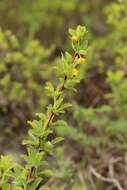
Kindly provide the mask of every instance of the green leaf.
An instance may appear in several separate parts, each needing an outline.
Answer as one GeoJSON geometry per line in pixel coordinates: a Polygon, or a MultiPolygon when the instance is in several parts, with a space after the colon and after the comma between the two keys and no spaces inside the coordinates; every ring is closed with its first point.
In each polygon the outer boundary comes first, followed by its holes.
{"type": "Polygon", "coordinates": [[[56,137],[55,139],[50,142],[54,145],[64,140],[64,138],[62,137],[56,137]]]}
{"type": "Polygon", "coordinates": [[[37,146],[39,143],[39,139],[34,139],[36,140],[33,139],[31,140],[23,140],[22,144],[25,145],[30,145],[37,146]]]}
{"type": "Polygon", "coordinates": [[[39,118],[40,120],[44,121],[46,119],[46,115],[42,113],[36,113],[36,114],[39,118]]]}
{"type": "Polygon", "coordinates": [[[65,52],[65,56],[67,61],[71,64],[73,60],[73,59],[72,55],[67,52],[65,52]]]}
{"type": "Polygon", "coordinates": [[[40,166],[43,164],[41,162],[44,155],[44,152],[40,152],[37,150],[31,147],[32,148],[28,148],[28,155],[24,155],[22,156],[26,162],[28,166],[33,167],[33,166],[36,167],[40,166]]]}
{"type": "Polygon", "coordinates": [[[51,170],[47,169],[43,171],[42,170],[41,174],[47,177],[50,177],[54,175],[54,174],[51,170]]]}
{"type": "Polygon", "coordinates": [[[63,127],[61,126],[66,127],[67,126],[67,122],[63,120],[58,120],[52,124],[56,127],[63,127]]]}
{"type": "Polygon", "coordinates": [[[3,184],[2,185],[2,190],[9,190],[10,189],[10,185],[6,183],[5,183],[3,184]]]}
{"type": "Polygon", "coordinates": [[[41,178],[37,178],[37,180],[36,178],[32,184],[30,184],[30,188],[29,186],[28,190],[35,190],[38,186],[42,180],[41,178]]]}
{"type": "Polygon", "coordinates": [[[69,34],[73,36],[74,34],[75,36],[75,30],[70,28],[69,29],[69,34]]]}
{"type": "Polygon", "coordinates": [[[28,131],[29,135],[33,137],[34,136],[42,137],[44,133],[43,128],[43,124],[42,120],[36,121],[38,120],[32,120],[34,121],[30,121],[28,122],[32,128],[33,129],[31,129],[28,131]]]}
{"type": "Polygon", "coordinates": [[[69,89],[70,90],[76,91],[75,87],[74,89],[75,84],[76,84],[80,81],[78,80],[74,79],[76,80],[73,79],[73,80],[70,79],[66,81],[68,82],[65,83],[65,88],[69,89]]]}
{"type": "Polygon", "coordinates": [[[45,89],[46,91],[47,96],[52,96],[50,97],[54,96],[55,92],[55,90],[53,86],[50,82],[47,82],[46,85],[45,89]]]}
{"type": "Polygon", "coordinates": [[[13,190],[23,190],[23,188],[18,186],[17,187],[13,187],[13,190]]]}

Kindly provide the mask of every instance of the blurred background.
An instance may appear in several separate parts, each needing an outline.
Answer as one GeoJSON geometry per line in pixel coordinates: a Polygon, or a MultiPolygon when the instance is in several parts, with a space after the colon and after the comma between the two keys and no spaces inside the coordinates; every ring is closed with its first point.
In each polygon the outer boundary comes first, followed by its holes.
{"type": "Polygon", "coordinates": [[[85,25],[89,32],[89,52],[87,57],[87,61],[81,74],[83,79],[77,87],[77,94],[68,94],[69,101],[73,103],[72,108],[63,116],[67,122],[69,126],[62,126],[54,132],[64,137],[65,139],[61,146],[58,146],[55,151],[55,158],[51,160],[51,166],[56,172],[58,180],[53,182],[52,186],[52,190],[117,190],[127,189],[127,106],[127,10],[127,0],[59,0],[24,0],[20,1],[14,0],[1,0],[0,3],[0,154],[10,153],[14,155],[15,159],[19,159],[20,153],[24,151],[24,147],[20,144],[27,134],[27,121],[34,119],[35,113],[43,111],[50,100],[46,96],[44,90],[44,85],[46,81],[56,82],[54,65],[60,61],[61,52],[70,49],[70,40],[68,37],[68,28],[79,25],[85,25]],[[111,181],[107,179],[116,179],[111,181]]]}

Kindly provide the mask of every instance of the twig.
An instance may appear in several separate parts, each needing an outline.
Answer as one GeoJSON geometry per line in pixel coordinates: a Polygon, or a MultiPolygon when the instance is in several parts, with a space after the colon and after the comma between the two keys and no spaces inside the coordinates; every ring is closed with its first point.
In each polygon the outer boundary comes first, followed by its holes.
{"type": "Polygon", "coordinates": [[[119,158],[111,158],[109,161],[109,177],[114,178],[114,164],[122,160],[122,157],[117,157],[119,158]]]}
{"type": "Polygon", "coordinates": [[[89,178],[91,185],[92,190],[97,190],[96,187],[95,183],[94,182],[93,177],[91,172],[88,173],[89,177],[89,178]]]}
{"type": "Polygon", "coordinates": [[[86,189],[86,185],[84,179],[83,174],[80,170],[78,173],[79,178],[81,183],[84,188],[83,189],[85,190],[86,189]]]}
{"type": "Polygon", "coordinates": [[[117,179],[113,178],[108,178],[104,177],[97,172],[91,165],[90,168],[89,168],[91,173],[97,178],[101,180],[106,182],[113,183],[115,187],[116,186],[118,189],[119,190],[124,190],[120,184],[117,179]]]}

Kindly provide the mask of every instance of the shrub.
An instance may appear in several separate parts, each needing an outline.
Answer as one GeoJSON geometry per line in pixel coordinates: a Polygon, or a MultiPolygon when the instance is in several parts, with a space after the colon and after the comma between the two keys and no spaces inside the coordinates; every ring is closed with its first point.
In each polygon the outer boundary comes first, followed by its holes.
{"type": "Polygon", "coordinates": [[[0,122],[0,127],[3,132],[10,134],[12,130],[15,131],[19,131],[20,126],[24,130],[25,121],[29,118],[33,117],[34,112],[43,108],[41,107],[46,104],[46,100],[42,99],[43,89],[43,84],[47,78],[51,78],[51,67],[46,68],[49,62],[49,57],[53,48],[47,49],[40,45],[39,40],[32,40],[28,41],[24,44],[21,44],[17,38],[8,30],[3,31],[1,28],[0,33],[0,53],[1,57],[0,62],[0,89],[1,87],[0,96],[0,115],[1,119],[0,122]]]}
{"type": "Polygon", "coordinates": [[[52,171],[47,169],[46,165],[48,164],[46,160],[46,155],[53,155],[54,145],[61,141],[64,138],[58,137],[52,139],[51,134],[53,133],[53,129],[66,123],[62,120],[56,120],[55,118],[59,116],[66,108],[70,107],[70,103],[64,103],[64,92],[66,89],[71,90],[75,90],[74,86],[80,81],[80,76],[78,72],[79,59],[83,59],[87,52],[87,31],[85,27],[79,26],[75,29],[70,29],[69,32],[71,37],[76,36],[79,40],[75,42],[72,41],[72,47],[74,51],[74,55],[72,55],[67,52],[62,56],[61,65],[58,65],[56,68],[59,74],[59,79],[58,83],[55,87],[49,82],[47,83],[46,88],[47,95],[51,97],[54,102],[48,106],[46,114],[41,113],[37,114],[38,120],[29,121],[31,128],[28,132],[29,136],[28,140],[23,141],[23,143],[27,148],[27,153],[24,155],[22,157],[25,162],[23,166],[18,164],[14,162],[11,156],[1,156],[0,165],[0,185],[3,190],[13,189],[17,190],[24,189],[28,189],[32,190],[39,189],[41,190],[48,189],[48,187],[44,186],[44,182],[43,180],[44,176],[52,175],[52,171]]]}
{"type": "Polygon", "coordinates": [[[67,29],[70,25],[73,26],[80,23],[81,24],[85,23],[90,26],[91,30],[96,34],[101,34],[105,33],[104,19],[103,6],[108,3],[103,0],[96,0],[91,2],[82,0],[75,0],[67,1],[69,0],[62,1],[56,0],[52,1],[44,0],[39,0],[35,2],[34,0],[28,1],[30,0],[22,0],[22,2],[6,0],[0,2],[0,9],[1,15],[0,22],[2,27],[11,29],[19,37],[24,41],[29,37],[30,38],[37,36],[42,40],[43,44],[49,45],[54,42],[57,46],[57,48],[65,48],[66,42],[65,37],[65,33],[67,29]]]}
{"type": "Polygon", "coordinates": [[[86,77],[83,84],[80,88],[85,88],[85,98],[81,96],[80,105],[74,102],[73,109],[73,116],[70,120],[70,125],[73,127],[60,127],[56,130],[58,134],[66,137],[65,152],[65,156],[69,151],[70,155],[70,165],[76,165],[76,171],[74,171],[72,175],[77,174],[77,180],[79,177],[79,173],[81,172],[83,180],[87,189],[91,189],[93,188],[101,190],[118,187],[112,180],[113,179],[117,180],[121,188],[121,189],[126,188],[126,182],[125,180],[126,172],[123,168],[125,167],[126,144],[126,137],[127,109],[126,111],[127,103],[127,97],[126,92],[127,88],[126,65],[126,38],[127,40],[126,23],[127,19],[126,10],[127,5],[126,1],[121,1],[123,2],[113,3],[106,7],[107,20],[109,31],[105,36],[94,39],[94,41],[89,50],[89,56],[87,57],[88,65],[87,63],[86,77]],[[90,169],[92,165],[99,175],[92,174],[90,169]],[[109,177],[112,182],[108,181],[109,177]],[[75,121],[71,121],[73,117],[75,121]],[[103,180],[103,176],[107,180],[103,180]]]}

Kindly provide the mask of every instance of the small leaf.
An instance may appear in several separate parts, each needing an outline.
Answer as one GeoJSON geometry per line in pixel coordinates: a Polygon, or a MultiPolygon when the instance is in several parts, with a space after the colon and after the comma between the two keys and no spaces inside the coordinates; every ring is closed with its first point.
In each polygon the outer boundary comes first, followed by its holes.
{"type": "Polygon", "coordinates": [[[38,189],[40,190],[48,190],[50,189],[46,186],[42,186],[42,187],[38,189]]]}
{"type": "Polygon", "coordinates": [[[49,177],[53,176],[53,172],[51,170],[47,169],[43,171],[40,173],[47,177],[49,177]]]}
{"type": "Polygon", "coordinates": [[[37,178],[37,180],[36,178],[32,184],[30,184],[30,188],[29,186],[28,190],[33,190],[37,189],[37,188],[40,183],[42,179],[41,178],[37,178]]]}
{"type": "Polygon", "coordinates": [[[54,145],[64,140],[64,138],[62,137],[58,137],[51,141],[52,144],[54,145]]]}

